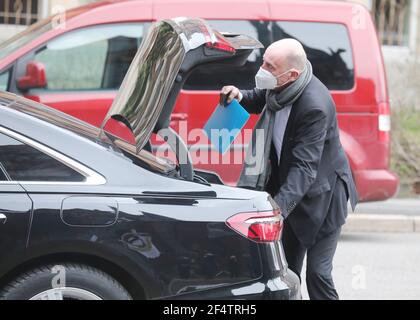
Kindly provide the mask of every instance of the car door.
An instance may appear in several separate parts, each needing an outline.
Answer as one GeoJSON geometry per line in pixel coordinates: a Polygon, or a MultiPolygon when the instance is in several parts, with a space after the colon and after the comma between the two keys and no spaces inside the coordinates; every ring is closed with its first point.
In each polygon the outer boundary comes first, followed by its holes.
{"type": "Polygon", "coordinates": [[[34,62],[45,71],[46,85],[41,88],[28,88],[23,90],[16,86],[17,93],[22,94],[26,97],[53,107],[99,127],[108,110],[143,37],[148,23],[138,23],[124,23],[99,25],[86,27],[70,31],[50,40],[19,60],[15,77],[20,80],[25,74],[28,63],[34,62]]]}
{"type": "MultiPolygon", "coordinates": [[[[86,184],[85,166],[81,169],[79,164],[74,162],[67,157],[31,139],[16,132],[0,126],[0,164],[1,168],[0,185],[0,246],[9,248],[1,252],[15,251],[19,248],[24,248],[29,242],[29,225],[32,233],[45,234],[48,239],[51,230],[64,225],[61,219],[60,212],[63,200],[68,196],[68,192],[59,192],[63,189],[71,190],[80,189],[86,184]]],[[[0,257],[0,270],[2,260],[0,257]]]]}
{"type": "MultiPolygon", "coordinates": [[[[0,263],[0,271],[7,263],[11,263],[25,248],[28,240],[31,217],[32,209],[32,202],[28,195],[18,182],[11,180],[9,175],[5,171],[0,158],[0,263]]],[[[6,153],[10,145],[4,135],[0,134],[0,156],[6,153]]]]}

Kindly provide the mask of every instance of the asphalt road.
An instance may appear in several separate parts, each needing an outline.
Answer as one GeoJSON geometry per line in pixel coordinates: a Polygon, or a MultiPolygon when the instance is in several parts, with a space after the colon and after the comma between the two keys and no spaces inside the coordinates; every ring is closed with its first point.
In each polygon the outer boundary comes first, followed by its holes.
{"type": "MultiPolygon", "coordinates": [[[[420,300],[420,233],[414,233],[378,233],[374,234],[364,233],[350,233],[343,234],[339,242],[334,262],[333,276],[340,298],[345,300],[362,299],[374,300],[381,299],[413,299],[420,300]]],[[[308,299],[305,283],[302,288],[303,299],[308,299]]],[[[303,272],[303,282],[305,277],[303,272]]]]}

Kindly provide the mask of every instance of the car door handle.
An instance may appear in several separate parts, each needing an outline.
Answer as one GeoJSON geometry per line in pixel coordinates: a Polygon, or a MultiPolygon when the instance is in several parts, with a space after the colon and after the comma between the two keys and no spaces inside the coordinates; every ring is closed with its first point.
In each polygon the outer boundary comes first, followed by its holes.
{"type": "Polygon", "coordinates": [[[5,224],[7,220],[7,219],[6,215],[2,214],[0,214],[0,224],[5,224]]]}

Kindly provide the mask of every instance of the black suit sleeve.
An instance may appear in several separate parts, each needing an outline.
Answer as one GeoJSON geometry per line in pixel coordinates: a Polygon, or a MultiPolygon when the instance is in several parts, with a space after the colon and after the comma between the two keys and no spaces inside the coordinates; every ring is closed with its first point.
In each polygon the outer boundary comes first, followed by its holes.
{"type": "Polygon", "coordinates": [[[240,103],[247,111],[249,113],[253,114],[257,114],[261,113],[266,103],[266,90],[262,90],[257,88],[255,88],[251,90],[241,90],[243,97],[240,103]]]}
{"type": "Polygon", "coordinates": [[[327,131],[327,117],[324,111],[316,108],[312,108],[296,122],[296,134],[293,140],[292,157],[292,163],[289,169],[287,177],[284,184],[280,187],[279,192],[276,194],[275,199],[281,209],[284,219],[288,216],[306,193],[316,179],[318,169],[322,155],[327,131]]]}

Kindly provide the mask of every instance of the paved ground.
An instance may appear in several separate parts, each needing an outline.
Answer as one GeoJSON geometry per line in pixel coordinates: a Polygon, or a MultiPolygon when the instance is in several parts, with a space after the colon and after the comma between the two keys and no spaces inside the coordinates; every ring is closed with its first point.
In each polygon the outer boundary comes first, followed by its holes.
{"type": "MultiPolygon", "coordinates": [[[[334,262],[334,269],[333,273],[336,285],[341,299],[420,299],[420,233],[347,233],[342,235],[337,250],[334,262]]],[[[304,299],[308,299],[306,287],[304,284],[302,290],[304,299]]]]}
{"type": "Polygon", "coordinates": [[[420,198],[415,198],[411,199],[391,199],[386,201],[363,203],[359,203],[354,214],[351,210],[349,207],[349,215],[345,228],[346,231],[355,232],[387,232],[410,233],[416,232],[420,234],[420,198]]]}
{"type": "Polygon", "coordinates": [[[384,201],[363,203],[358,204],[356,208],[356,213],[367,214],[376,214],[399,215],[407,215],[411,216],[416,215],[420,216],[420,197],[415,199],[392,199],[384,201]]]}

